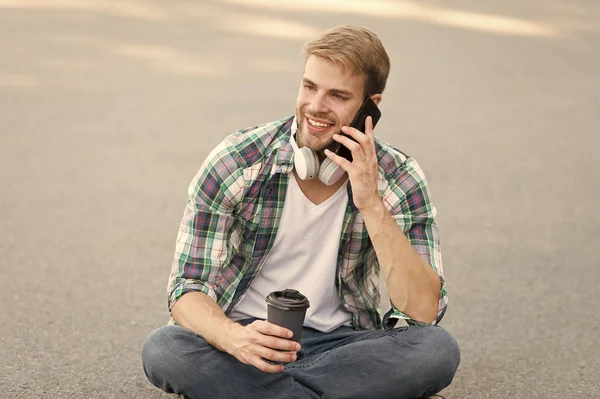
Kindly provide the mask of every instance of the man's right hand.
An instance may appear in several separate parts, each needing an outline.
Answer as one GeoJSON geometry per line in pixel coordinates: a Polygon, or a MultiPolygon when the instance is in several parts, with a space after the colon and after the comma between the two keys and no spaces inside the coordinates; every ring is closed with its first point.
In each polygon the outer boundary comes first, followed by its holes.
{"type": "Polygon", "coordinates": [[[238,323],[228,326],[227,333],[223,337],[223,341],[220,346],[227,352],[236,358],[242,363],[252,365],[265,372],[274,373],[280,372],[284,370],[284,365],[269,364],[266,360],[288,363],[296,360],[296,353],[301,347],[299,343],[291,340],[292,332],[289,330],[274,324],[262,320],[258,320],[244,327],[238,323]]]}

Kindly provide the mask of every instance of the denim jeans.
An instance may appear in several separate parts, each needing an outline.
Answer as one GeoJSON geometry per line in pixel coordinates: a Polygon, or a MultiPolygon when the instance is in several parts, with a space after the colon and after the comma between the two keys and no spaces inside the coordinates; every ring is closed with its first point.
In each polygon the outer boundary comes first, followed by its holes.
{"type": "MultiPolygon", "coordinates": [[[[296,361],[287,364],[283,372],[271,374],[242,363],[232,356],[211,346],[198,335],[179,326],[163,326],[152,332],[145,341],[142,350],[142,360],[145,374],[154,385],[169,393],[180,393],[192,399],[205,398],[215,399],[322,398],[362,398],[369,399],[386,398],[420,398],[435,394],[450,384],[460,361],[460,352],[457,343],[449,333],[439,326],[421,327],[412,326],[395,328],[390,330],[356,331],[349,327],[341,327],[329,333],[324,333],[308,328],[303,329],[301,341],[302,346],[296,361]]],[[[245,325],[254,320],[241,321],[245,325]]]]}

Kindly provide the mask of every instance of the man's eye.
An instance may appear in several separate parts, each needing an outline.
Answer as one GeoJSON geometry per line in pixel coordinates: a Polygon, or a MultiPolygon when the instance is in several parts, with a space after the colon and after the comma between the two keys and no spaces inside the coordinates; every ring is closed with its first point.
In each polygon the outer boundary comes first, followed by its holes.
{"type": "Polygon", "coordinates": [[[303,86],[308,90],[310,91],[314,91],[314,86],[308,85],[303,86]]]}
{"type": "Polygon", "coordinates": [[[347,98],[339,94],[333,94],[333,97],[337,98],[335,99],[346,100],[347,98]]]}

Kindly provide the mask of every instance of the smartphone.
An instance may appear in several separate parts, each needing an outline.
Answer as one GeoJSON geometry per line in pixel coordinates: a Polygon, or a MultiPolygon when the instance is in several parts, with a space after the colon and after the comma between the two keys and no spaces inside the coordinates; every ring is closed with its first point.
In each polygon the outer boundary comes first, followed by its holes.
{"type": "MultiPolygon", "coordinates": [[[[371,115],[374,128],[381,116],[381,112],[377,106],[371,98],[367,96],[354,118],[350,126],[364,133],[366,117],[371,115]]],[[[350,150],[342,144],[340,144],[335,152],[337,155],[341,156],[350,161],[352,161],[352,155],[350,150]]],[[[341,133],[343,135],[355,141],[353,138],[345,134],[341,133]]]]}

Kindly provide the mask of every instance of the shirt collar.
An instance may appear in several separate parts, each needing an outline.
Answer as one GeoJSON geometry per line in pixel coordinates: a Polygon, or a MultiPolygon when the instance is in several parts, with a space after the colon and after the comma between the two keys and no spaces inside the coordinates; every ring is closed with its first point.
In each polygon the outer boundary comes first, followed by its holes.
{"type": "Polygon", "coordinates": [[[280,142],[280,147],[275,159],[271,172],[272,175],[278,173],[288,173],[293,170],[294,162],[294,151],[290,142],[290,137],[296,133],[297,129],[297,123],[295,115],[294,117],[285,122],[282,128],[282,134],[280,142]]]}

